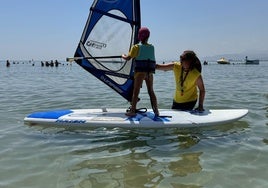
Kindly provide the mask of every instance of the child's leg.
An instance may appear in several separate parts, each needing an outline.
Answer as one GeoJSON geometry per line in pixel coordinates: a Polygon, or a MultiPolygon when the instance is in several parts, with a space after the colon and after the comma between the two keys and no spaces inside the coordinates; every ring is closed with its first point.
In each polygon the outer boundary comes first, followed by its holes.
{"type": "Polygon", "coordinates": [[[129,116],[133,116],[135,115],[136,107],[138,101],[138,97],[142,83],[145,77],[145,73],[143,73],[137,72],[139,73],[135,73],[134,81],[134,85],[132,98],[131,105],[131,109],[129,113],[127,113],[125,114],[129,116]]]}
{"type": "Polygon", "coordinates": [[[153,89],[153,75],[154,74],[150,73],[146,76],[146,79],[145,79],[147,87],[148,93],[150,97],[152,108],[156,116],[157,115],[158,117],[159,113],[157,103],[157,99],[153,89]]]}

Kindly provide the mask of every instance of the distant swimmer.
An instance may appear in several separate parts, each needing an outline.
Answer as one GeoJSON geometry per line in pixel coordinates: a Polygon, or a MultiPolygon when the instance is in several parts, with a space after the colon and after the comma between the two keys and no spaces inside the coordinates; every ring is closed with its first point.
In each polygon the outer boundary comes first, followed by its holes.
{"type": "Polygon", "coordinates": [[[10,67],[10,63],[8,59],[6,62],[6,67],[10,67]]]}
{"type": "Polygon", "coordinates": [[[54,64],[53,60],[51,60],[50,65],[52,67],[54,67],[54,64]]]}
{"type": "Polygon", "coordinates": [[[58,67],[59,63],[56,59],[55,62],[55,66],[58,67]]]}
{"type": "Polygon", "coordinates": [[[49,67],[50,65],[50,64],[47,60],[45,63],[46,67],[49,67]]]}

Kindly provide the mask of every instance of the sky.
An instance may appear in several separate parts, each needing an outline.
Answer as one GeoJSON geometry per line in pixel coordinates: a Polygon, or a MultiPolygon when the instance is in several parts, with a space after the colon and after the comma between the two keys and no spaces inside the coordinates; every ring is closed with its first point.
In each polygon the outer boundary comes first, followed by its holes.
{"type": "MultiPolygon", "coordinates": [[[[189,49],[195,51],[199,57],[248,52],[264,52],[268,54],[268,0],[173,0],[141,0],[141,12],[142,26],[146,26],[151,30],[150,43],[154,44],[156,56],[157,60],[176,60],[183,51],[189,49]]],[[[92,0],[1,0],[0,13],[0,60],[56,60],[54,59],[63,60],[67,57],[73,56],[88,16],[92,0]]]]}

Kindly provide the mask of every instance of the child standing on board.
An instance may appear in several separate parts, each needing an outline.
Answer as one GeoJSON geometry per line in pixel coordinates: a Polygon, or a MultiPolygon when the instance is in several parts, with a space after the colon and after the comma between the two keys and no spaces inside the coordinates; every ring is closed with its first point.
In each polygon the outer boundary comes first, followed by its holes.
{"type": "Polygon", "coordinates": [[[138,101],[138,97],[143,81],[144,80],[145,80],[147,87],[148,93],[150,97],[152,108],[156,116],[159,116],[159,113],[157,105],[157,99],[153,89],[153,75],[155,72],[155,64],[156,66],[155,58],[154,47],[152,44],[148,44],[148,39],[150,35],[150,33],[149,29],[145,27],[141,27],[138,33],[138,38],[141,43],[132,46],[132,47],[128,55],[124,54],[123,53],[122,58],[128,61],[129,60],[133,58],[135,58],[135,67],[134,82],[134,86],[131,105],[130,111],[125,114],[128,116],[135,116],[136,114],[136,106],[138,101]]]}

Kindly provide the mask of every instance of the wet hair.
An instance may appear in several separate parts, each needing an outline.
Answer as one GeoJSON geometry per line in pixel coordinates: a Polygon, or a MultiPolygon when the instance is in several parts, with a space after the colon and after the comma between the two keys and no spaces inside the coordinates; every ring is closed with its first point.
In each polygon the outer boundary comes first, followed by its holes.
{"type": "Polygon", "coordinates": [[[194,51],[188,50],[187,50],[183,52],[181,56],[180,54],[180,62],[185,61],[189,61],[190,63],[190,68],[191,70],[195,68],[201,73],[202,69],[201,63],[199,59],[196,55],[194,51]]]}

